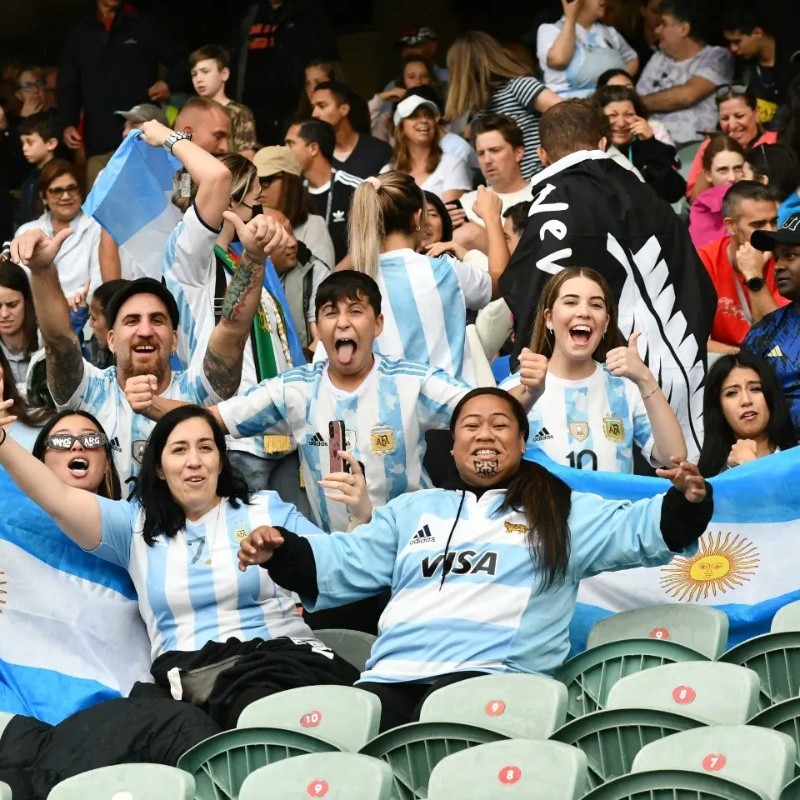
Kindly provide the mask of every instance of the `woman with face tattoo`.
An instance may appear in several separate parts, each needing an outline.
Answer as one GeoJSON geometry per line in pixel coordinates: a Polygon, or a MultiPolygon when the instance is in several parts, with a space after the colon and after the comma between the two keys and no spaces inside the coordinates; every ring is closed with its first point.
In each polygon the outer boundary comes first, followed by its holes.
{"type": "Polygon", "coordinates": [[[670,467],[657,472],[673,484],[665,494],[633,503],[577,492],[539,465],[523,460],[529,424],[523,407],[503,389],[481,387],[466,394],[454,409],[450,425],[456,471],[448,488],[414,492],[396,498],[373,512],[371,522],[357,527],[352,534],[302,537],[283,529],[260,527],[243,540],[239,551],[240,569],[262,564],[277,584],[298,592],[306,610],[321,610],[362,599],[388,587],[391,594],[371,656],[357,685],[378,695],[383,707],[381,726],[383,730],[414,720],[426,695],[445,684],[486,673],[551,673],[566,659],[569,648],[568,630],[581,579],[600,572],[668,563],[675,554],[691,550],[712,516],[712,492],[692,463],[673,456],[670,467]]]}

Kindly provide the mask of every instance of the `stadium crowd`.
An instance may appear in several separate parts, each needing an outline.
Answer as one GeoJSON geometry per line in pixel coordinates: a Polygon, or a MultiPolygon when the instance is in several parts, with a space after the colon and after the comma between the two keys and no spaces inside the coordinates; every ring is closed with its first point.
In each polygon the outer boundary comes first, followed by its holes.
{"type": "MultiPolygon", "coordinates": [[[[505,45],[482,31],[465,32],[442,54],[431,27],[409,28],[399,38],[396,77],[367,99],[348,85],[325,12],[304,0],[260,0],[235,24],[236,36],[182,53],[156,19],[119,0],[96,0],[96,7],[66,35],[60,65],[7,64],[15,86],[0,110],[0,224],[6,243],[0,263],[0,460],[8,504],[30,498],[59,527],[60,546],[97,579],[124,586],[120,601],[62,624],[99,626],[116,614],[120,632],[57,643],[84,674],[99,666],[113,692],[79,701],[64,720],[39,714],[23,689],[0,709],[17,713],[0,738],[0,775],[20,797],[43,797],[58,780],[94,766],[132,760],[174,763],[183,750],[235,722],[248,703],[277,691],[315,684],[357,685],[381,698],[383,730],[412,720],[434,688],[486,672],[553,672],[569,653],[569,627],[581,579],[601,572],[664,564],[695,547],[713,514],[709,477],[797,445],[800,425],[800,49],[765,5],[728,0],[713,19],[693,0],[569,0],[522,45],[505,45]],[[545,466],[659,476],[672,483],[655,498],[628,503],[573,491],[545,466]],[[350,628],[378,635],[362,675],[314,636],[321,628],[350,628]],[[139,177],[146,167],[170,180],[149,194],[139,177]],[[104,744],[88,753],[77,730],[104,744]],[[144,732],[170,730],[169,746],[144,732]]],[[[13,548],[41,559],[34,521],[13,548]]],[[[29,648],[42,647],[33,625],[49,615],[45,601],[30,613],[29,648]]]]}

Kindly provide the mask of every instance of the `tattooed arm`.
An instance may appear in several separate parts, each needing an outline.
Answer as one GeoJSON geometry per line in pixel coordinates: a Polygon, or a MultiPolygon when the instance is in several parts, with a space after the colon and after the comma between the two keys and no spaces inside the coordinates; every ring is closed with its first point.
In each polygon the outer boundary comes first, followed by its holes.
{"type": "Polygon", "coordinates": [[[209,338],[203,365],[204,372],[213,390],[223,399],[233,396],[238,389],[241,378],[244,350],[249,344],[250,329],[261,299],[266,256],[285,242],[287,238],[285,230],[270,217],[258,216],[246,225],[234,214],[225,211],[225,216],[234,224],[245,249],[223,299],[221,318],[209,338]]]}
{"type": "Polygon", "coordinates": [[[63,242],[73,232],[69,229],[64,229],[51,239],[42,230],[30,230],[12,242],[12,260],[29,267],[31,274],[31,290],[39,328],[45,343],[47,377],[49,389],[56,403],[63,404],[74,394],[81,382],[84,372],[84,364],[79,342],[71,327],[69,307],[60,284],[56,267],[53,262],[63,242]]]}

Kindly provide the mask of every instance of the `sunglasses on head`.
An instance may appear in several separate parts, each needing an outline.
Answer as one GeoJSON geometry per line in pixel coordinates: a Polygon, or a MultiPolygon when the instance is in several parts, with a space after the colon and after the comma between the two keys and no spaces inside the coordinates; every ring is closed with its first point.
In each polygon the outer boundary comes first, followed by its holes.
{"type": "Polygon", "coordinates": [[[730,94],[741,96],[746,95],[748,90],[748,86],[741,84],[723,84],[716,87],[715,92],[715,97],[720,98],[730,94]]]}
{"type": "Polygon", "coordinates": [[[105,433],[95,432],[93,433],[83,433],[75,435],[69,434],[56,434],[46,437],[45,442],[46,447],[59,450],[70,450],[76,441],[80,443],[85,449],[96,449],[104,447],[108,441],[105,433]]]}

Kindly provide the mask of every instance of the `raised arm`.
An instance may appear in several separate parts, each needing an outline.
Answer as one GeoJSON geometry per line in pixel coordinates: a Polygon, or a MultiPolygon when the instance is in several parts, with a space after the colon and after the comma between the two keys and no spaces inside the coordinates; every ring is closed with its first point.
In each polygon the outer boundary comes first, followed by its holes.
{"type": "Polygon", "coordinates": [[[46,366],[48,385],[56,404],[66,403],[75,392],[83,377],[83,360],[79,340],[71,328],[69,306],[61,287],[56,266],[53,262],[63,243],[72,233],[71,229],[62,230],[51,239],[42,231],[37,229],[28,231],[11,242],[11,260],[28,267],[31,273],[31,290],[38,323],[44,342],[46,354],[46,366]]]}
{"type": "Polygon", "coordinates": [[[203,364],[205,374],[215,392],[224,400],[234,395],[238,388],[241,378],[244,350],[248,346],[252,322],[261,301],[265,262],[269,254],[286,243],[288,236],[284,228],[271,217],[260,215],[246,224],[234,213],[225,210],[224,217],[233,224],[244,247],[244,252],[224,296],[220,320],[212,332],[208,342],[203,364]]]}
{"type": "MultiPolygon", "coordinates": [[[[90,492],[66,485],[42,462],[37,459],[7,434],[6,428],[15,418],[7,413],[13,400],[5,400],[0,406],[0,464],[24,494],[51,516],[63,531],[82,548],[88,550],[96,548],[101,543],[101,518],[99,506],[96,496],[90,492]]],[[[2,378],[0,374],[0,396],[2,396],[2,378]]]]}
{"type": "Polygon", "coordinates": [[[555,40],[550,47],[546,55],[547,66],[554,70],[565,70],[572,59],[576,42],[576,32],[577,18],[584,4],[584,0],[562,0],[563,24],[555,40]]]}
{"type": "Polygon", "coordinates": [[[479,187],[473,208],[475,212],[484,222],[488,244],[488,253],[489,271],[492,287],[492,299],[496,299],[500,294],[499,281],[510,259],[510,255],[501,220],[502,201],[493,191],[484,187],[479,187]]]}

